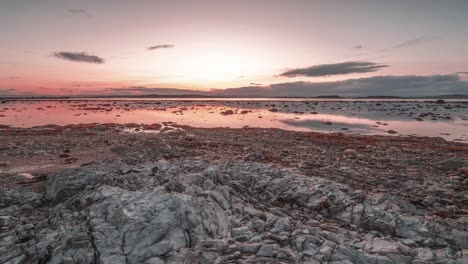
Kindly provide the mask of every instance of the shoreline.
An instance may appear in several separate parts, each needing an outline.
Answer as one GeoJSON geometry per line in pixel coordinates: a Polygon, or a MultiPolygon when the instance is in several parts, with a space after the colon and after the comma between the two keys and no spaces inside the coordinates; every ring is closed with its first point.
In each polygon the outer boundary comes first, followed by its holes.
{"type": "MultiPolygon", "coordinates": [[[[210,137],[215,135],[219,143],[229,145],[232,140],[239,140],[241,145],[253,142],[249,138],[261,140],[268,136],[272,138],[267,142],[286,150],[296,145],[285,145],[285,140],[306,140],[313,139],[312,148],[317,144],[329,144],[331,149],[344,151],[344,149],[364,149],[371,146],[359,146],[359,143],[367,143],[380,144],[393,151],[397,148],[408,148],[419,149],[420,152],[437,150],[457,153],[464,153],[468,159],[468,143],[446,140],[440,137],[428,137],[408,135],[364,135],[356,133],[352,134],[337,132],[294,131],[277,128],[257,128],[253,127],[233,128],[224,127],[206,128],[200,128],[177,124],[172,122],[162,122],[164,123],[144,124],[129,123],[125,124],[111,123],[99,123],[37,126],[29,128],[15,127],[0,125],[0,137],[3,144],[0,144],[0,151],[16,148],[26,143],[31,144],[23,150],[32,154],[24,156],[18,153],[11,156],[3,154],[2,161],[9,164],[11,160],[18,159],[15,163],[25,162],[20,158],[27,158],[43,153],[40,149],[43,145],[33,146],[34,142],[41,140],[49,141],[54,147],[48,152],[62,154],[62,157],[47,156],[40,159],[41,163],[46,160],[52,160],[60,164],[64,158],[69,158],[73,156],[68,154],[71,150],[65,146],[63,150],[61,145],[73,144],[81,151],[84,147],[90,147],[89,153],[96,148],[106,146],[101,152],[107,154],[98,159],[104,159],[111,151],[108,149],[122,143],[129,138],[136,141],[146,141],[160,138],[175,143],[177,137],[182,137],[186,135],[197,137],[203,141],[211,142],[210,137]],[[95,146],[79,143],[83,138],[92,140],[95,146]],[[104,138],[113,139],[103,142],[96,142],[104,138]],[[283,139],[274,135],[284,135],[283,139]],[[19,141],[9,145],[14,140],[19,141]],[[273,138],[279,142],[274,142],[273,138]]],[[[272,147],[264,144],[259,143],[254,146],[260,150],[272,147]]],[[[97,158],[87,157],[86,162],[98,160],[97,158]]],[[[232,153],[229,158],[240,158],[232,153]]],[[[0,166],[0,173],[9,173],[4,170],[0,166]]],[[[14,173],[20,169],[13,169],[14,173]]],[[[108,157],[116,157],[114,154],[108,157]]],[[[3,166],[4,169],[11,166],[3,166]]],[[[88,155],[85,150],[84,156],[88,155]]],[[[69,164],[77,163],[74,161],[69,164]]]]}

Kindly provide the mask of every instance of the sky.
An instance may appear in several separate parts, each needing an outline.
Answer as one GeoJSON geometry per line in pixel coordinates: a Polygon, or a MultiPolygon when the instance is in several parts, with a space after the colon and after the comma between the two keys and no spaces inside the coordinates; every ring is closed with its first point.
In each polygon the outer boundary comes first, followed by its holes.
{"type": "Polygon", "coordinates": [[[468,1],[464,0],[348,0],[289,0],[186,1],[114,0],[0,0],[0,96],[37,95],[148,94],[152,93],[167,94],[196,93],[228,95],[293,96],[310,96],[333,94],[348,96],[363,95],[385,95],[408,96],[468,93],[468,1]]]}

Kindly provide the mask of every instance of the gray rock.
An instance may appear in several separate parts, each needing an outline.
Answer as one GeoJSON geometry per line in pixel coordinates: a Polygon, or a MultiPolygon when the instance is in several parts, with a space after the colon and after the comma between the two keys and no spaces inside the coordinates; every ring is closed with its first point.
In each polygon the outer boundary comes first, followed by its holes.
{"type": "Polygon", "coordinates": [[[223,263],[235,261],[250,263],[273,261],[289,263],[402,263],[461,262],[463,253],[468,247],[468,233],[448,219],[429,220],[423,217],[424,212],[388,194],[369,195],[340,183],[280,170],[264,165],[242,161],[218,162],[182,159],[132,166],[113,161],[65,170],[49,176],[46,185],[46,195],[51,203],[44,203],[43,197],[37,193],[3,189],[0,193],[0,263],[36,263],[47,260],[51,263],[223,263]]]}
{"type": "Polygon", "coordinates": [[[262,245],[257,253],[257,255],[263,257],[267,257],[271,258],[276,256],[277,255],[277,251],[279,247],[279,245],[275,244],[265,244],[267,245],[262,245]]]}
{"type": "Polygon", "coordinates": [[[466,160],[459,158],[452,158],[442,161],[438,164],[441,169],[446,170],[456,170],[464,166],[468,166],[468,160],[466,160]]]}

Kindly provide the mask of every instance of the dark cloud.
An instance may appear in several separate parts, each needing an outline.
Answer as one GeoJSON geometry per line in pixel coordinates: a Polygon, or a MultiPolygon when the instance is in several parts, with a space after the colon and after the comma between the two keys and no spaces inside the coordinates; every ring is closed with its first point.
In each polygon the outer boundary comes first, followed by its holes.
{"type": "Polygon", "coordinates": [[[169,44],[160,44],[162,45],[158,45],[152,46],[147,48],[147,50],[151,50],[162,49],[174,48],[176,46],[169,44]]]}
{"type": "Polygon", "coordinates": [[[79,62],[93,63],[100,64],[104,63],[104,59],[101,58],[95,55],[89,54],[85,52],[70,52],[64,51],[60,52],[56,52],[52,55],[58,58],[68,60],[68,61],[79,62]]]}
{"type": "Polygon", "coordinates": [[[233,88],[224,90],[213,90],[213,92],[221,95],[238,96],[245,96],[254,95],[270,97],[271,96],[306,97],[310,97],[328,94],[336,94],[342,96],[375,96],[379,95],[396,96],[425,96],[455,94],[468,94],[468,81],[463,80],[459,75],[451,74],[447,75],[411,76],[380,76],[331,82],[295,82],[281,83],[264,86],[253,86],[233,88]]]}
{"type": "Polygon", "coordinates": [[[353,47],[353,49],[358,50],[360,50],[364,48],[364,46],[360,44],[356,45],[353,47]]]}
{"type": "Polygon", "coordinates": [[[0,88],[0,97],[8,97],[27,96],[35,96],[38,94],[34,92],[27,92],[21,91],[17,89],[13,88],[0,88]]]}
{"type": "Polygon", "coordinates": [[[311,97],[330,94],[335,94],[345,97],[368,96],[376,96],[380,95],[408,97],[415,96],[425,96],[455,94],[468,94],[468,81],[462,79],[460,75],[453,74],[445,75],[415,76],[380,76],[331,82],[293,82],[281,83],[264,86],[257,86],[255,85],[225,89],[214,89],[207,91],[192,90],[188,89],[166,88],[135,87],[117,88],[108,88],[105,93],[120,95],[143,95],[147,94],[172,95],[180,95],[195,94],[209,96],[225,96],[240,97],[247,96],[274,97],[311,97]]]}
{"type": "Polygon", "coordinates": [[[420,37],[418,38],[412,39],[404,41],[392,47],[394,49],[405,48],[418,45],[435,40],[441,39],[438,37],[420,37]]]}
{"type": "Polygon", "coordinates": [[[60,88],[59,90],[64,92],[73,93],[76,91],[74,89],[66,88],[60,88]]]}
{"type": "Polygon", "coordinates": [[[365,73],[378,71],[382,68],[388,67],[388,65],[379,64],[371,62],[361,61],[350,61],[352,62],[347,62],[332,64],[324,64],[312,66],[304,68],[289,69],[278,76],[287,77],[297,77],[301,76],[308,77],[322,77],[336,75],[340,75],[356,73],[365,73]]]}
{"type": "Polygon", "coordinates": [[[83,9],[69,9],[68,12],[74,15],[79,15],[88,17],[89,18],[90,18],[94,17],[85,10],[83,9]]]}
{"type": "Polygon", "coordinates": [[[16,92],[16,89],[12,88],[5,88],[1,89],[0,87],[0,95],[8,95],[16,92]]]}

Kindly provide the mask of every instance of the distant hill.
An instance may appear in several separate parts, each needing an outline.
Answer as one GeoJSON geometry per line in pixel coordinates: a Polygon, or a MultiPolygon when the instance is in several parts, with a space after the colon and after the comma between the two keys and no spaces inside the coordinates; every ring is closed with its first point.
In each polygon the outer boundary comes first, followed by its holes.
{"type": "Polygon", "coordinates": [[[331,99],[335,99],[344,98],[338,95],[319,95],[321,96],[316,96],[312,98],[316,98],[331,99]]]}
{"type": "Polygon", "coordinates": [[[430,96],[420,97],[418,98],[427,99],[468,99],[468,95],[458,94],[454,94],[452,95],[446,95],[430,96]]]}
{"type": "Polygon", "coordinates": [[[403,99],[406,97],[392,96],[367,96],[365,97],[359,97],[357,98],[364,99],[403,99]]]}
{"type": "Polygon", "coordinates": [[[141,98],[149,99],[154,98],[156,99],[161,98],[179,98],[183,99],[198,98],[204,98],[208,99],[213,98],[284,98],[324,99],[397,99],[431,99],[435,100],[440,99],[468,99],[468,95],[459,94],[430,96],[408,97],[390,96],[384,95],[353,97],[344,97],[337,95],[323,95],[306,97],[292,96],[270,96],[270,97],[259,95],[240,96],[216,94],[211,95],[201,94],[188,94],[170,95],[150,94],[145,95],[98,95],[76,96],[3,96],[5,97],[0,96],[0,100],[37,100],[58,99],[67,100],[91,98],[91,99],[108,98],[113,98],[117,99],[122,98],[132,98],[136,99],[141,98]]]}

